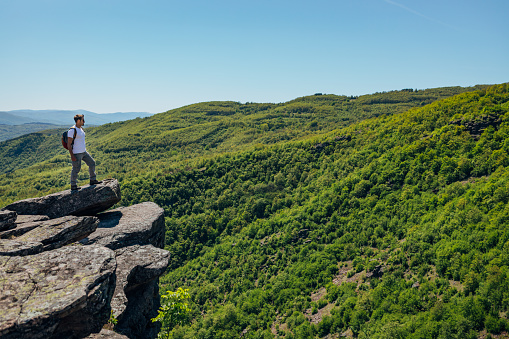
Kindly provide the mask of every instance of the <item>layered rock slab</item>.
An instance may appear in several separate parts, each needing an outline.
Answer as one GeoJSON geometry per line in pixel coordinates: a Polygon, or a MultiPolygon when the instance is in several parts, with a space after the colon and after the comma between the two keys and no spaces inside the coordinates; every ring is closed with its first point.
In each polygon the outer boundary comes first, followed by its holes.
{"type": "Polygon", "coordinates": [[[11,239],[22,235],[32,230],[41,225],[40,221],[49,220],[49,217],[44,215],[18,215],[16,221],[14,225],[11,229],[0,232],[0,239],[11,239]]]}
{"type": "Polygon", "coordinates": [[[96,246],[68,246],[34,255],[22,257],[0,257],[0,328],[0,337],[4,339],[25,338],[81,338],[93,332],[99,332],[110,316],[110,301],[114,293],[116,279],[115,272],[116,266],[115,253],[107,248],[96,246]]]}
{"type": "Polygon", "coordinates": [[[93,215],[108,209],[121,200],[121,196],[119,184],[116,179],[106,179],[100,184],[83,186],[79,191],[75,192],[68,190],[41,197],[22,200],[6,206],[3,210],[13,211],[20,215],[46,215],[51,218],[57,218],[69,215],[81,216],[82,215],[93,215]]]}
{"type": "Polygon", "coordinates": [[[44,245],[40,242],[30,242],[10,240],[4,239],[0,239],[0,256],[22,256],[31,255],[39,253],[43,251],[44,245]]]}
{"type": "Polygon", "coordinates": [[[126,207],[122,207],[97,215],[99,222],[97,230],[81,241],[82,244],[87,245],[93,244],[100,245],[113,249],[117,249],[134,245],[146,245],[150,244],[156,247],[160,248],[164,247],[164,237],[165,233],[164,224],[164,210],[156,204],[151,202],[146,202],[126,207]]]}
{"type": "Polygon", "coordinates": [[[40,222],[38,226],[32,230],[14,239],[17,241],[32,242],[37,241],[42,243],[44,247],[43,250],[50,250],[64,246],[80,240],[96,230],[99,222],[98,218],[91,216],[78,217],[72,216],[63,217],[40,222]]]}

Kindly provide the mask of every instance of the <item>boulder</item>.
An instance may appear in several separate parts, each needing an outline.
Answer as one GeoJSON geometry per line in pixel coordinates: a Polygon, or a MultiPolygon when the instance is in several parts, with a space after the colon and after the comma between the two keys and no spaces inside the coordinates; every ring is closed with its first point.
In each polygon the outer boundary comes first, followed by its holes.
{"type": "Polygon", "coordinates": [[[98,218],[90,216],[83,217],[69,216],[43,221],[36,227],[30,231],[14,239],[20,242],[32,242],[37,241],[42,243],[44,247],[43,250],[48,250],[58,248],[82,239],[94,231],[97,227],[99,222],[98,218]]]}
{"type": "Polygon", "coordinates": [[[94,332],[99,332],[110,316],[110,303],[115,287],[115,274],[116,264],[114,251],[98,246],[78,246],[69,246],[24,257],[0,257],[0,337],[4,339],[25,338],[83,338],[94,332]]]}
{"type": "Polygon", "coordinates": [[[8,210],[17,212],[17,214],[30,215],[46,215],[51,218],[57,218],[68,215],[74,215],[78,216],[87,215],[93,215],[106,210],[121,200],[119,183],[116,179],[105,179],[101,184],[83,186],[79,191],[75,192],[68,190],[41,197],[21,200],[7,206],[2,210],[8,210]]]}
{"type": "Polygon", "coordinates": [[[7,210],[0,210],[0,231],[8,230],[9,229],[15,227],[15,221],[17,217],[17,213],[13,211],[7,210]]]}
{"type": "Polygon", "coordinates": [[[150,244],[156,247],[160,248],[164,247],[164,237],[165,233],[164,224],[164,210],[154,203],[150,202],[146,202],[128,207],[122,207],[97,215],[100,221],[97,230],[81,241],[83,245],[96,244],[113,249],[135,245],[146,245],[150,244]]]}
{"type": "Polygon", "coordinates": [[[153,294],[157,295],[157,280],[165,271],[169,263],[170,255],[168,251],[149,245],[142,246],[136,245],[115,250],[117,263],[117,284],[111,304],[113,313],[118,320],[118,324],[113,328],[118,332],[128,335],[129,338],[147,338],[149,330],[157,334],[158,324],[152,324],[150,320],[158,315],[157,310],[160,306],[153,294]],[[145,293],[148,289],[149,293],[145,293]]]}

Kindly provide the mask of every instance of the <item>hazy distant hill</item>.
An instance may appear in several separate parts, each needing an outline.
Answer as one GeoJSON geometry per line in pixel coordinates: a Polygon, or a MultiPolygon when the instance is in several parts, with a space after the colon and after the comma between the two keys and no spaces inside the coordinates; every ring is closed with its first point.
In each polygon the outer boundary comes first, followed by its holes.
{"type": "Polygon", "coordinates": [[[32,123],[36,122],[34,119],[21,116],[6,112],[0,112],[0,125],[19,125],[27,123],[32,123]]]}
{"type": "Polygon", "coordinates": [[[153,114],[142,112],[124,112],[100,114],[82,110],[13,110],[15,111],[0,112],[0,141],[4,141],[26,134],[48,129],[74,125],[73,117],[77,114],[84,114],[87,126],[96,125],[102,125],[108,123],[116,122],[151,116],[153,114]]]}
{"type": "Polygon", "coordinates": [[[101,125],[107,123],[129,120],[139,117],[147,117],[153,115],[145,112],[121,112],[100,114],[84,110],[15,110],[6,112],[8,114],[29,119],[30,121],[25,122],[39,122],[50,123],[58,125],[64,125],[73,124],[73,117],[77,114],[84,114],[88,125],[101,125]]]}

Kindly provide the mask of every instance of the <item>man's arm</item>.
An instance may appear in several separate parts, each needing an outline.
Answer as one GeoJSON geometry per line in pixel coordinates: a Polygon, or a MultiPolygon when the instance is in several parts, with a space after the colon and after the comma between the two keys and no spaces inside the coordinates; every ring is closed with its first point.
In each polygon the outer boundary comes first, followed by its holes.
{"type": "Polygon", "coordinates": [[[73,153],[73,146],[72,144],[73,138],[68,137],[67,146],[69,147],[67,147],[70,153],[72,161],[76,161],[76,158],[74,154],[73,153]]]}

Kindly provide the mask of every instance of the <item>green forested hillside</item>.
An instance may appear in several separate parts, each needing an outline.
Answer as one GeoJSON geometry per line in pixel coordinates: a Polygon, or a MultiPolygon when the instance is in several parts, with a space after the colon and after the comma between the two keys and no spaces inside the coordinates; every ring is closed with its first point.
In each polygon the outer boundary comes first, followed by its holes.
{"type": "MultiPolygon", "coordinates": [[[[508,331],[509,285],[509,156],[509,96],[508,83],[461,94],[439,101],[412,98],[426,91],[401,91],[356,98],[315,95],[276,105],[225,103],[198,104],[152,117],[88,130],[91,151],[109,175],[122,179],[122,205],[151,200],[164,207],[166,215],[166,248],[172,252],[172,263],[161,283],[161,289],[189,288],[192,296],[192,324],[174,330],[174,338],[314,338],[343,336],[361,338],[471,338],[500,335],[508,331]]],[[[66,185],[69,169],[65,155],[50,153],[33,146],[47,160],[26,159],[28,140],[23,138],[0,144],[0,154],[7,159],[2,165],[0,206],[20,197],[41,194],[66,185]],[[23,159],[14,161],[16,151],[23,159]]],[[[54,132],[38,133],[41,146],[58,140],[54,132]]]]}
{"type": "MultiPolygon", "coordinates": [[[[370,117],[404,112],[411,107],[416,107],[463,92],[486,88],[486,86],[477,86],[472,88],[450,87],[415,91],[405,90],[354,97],[330,95],[316,95],[299,98],[283,104],[266,104],[227,102],[210,102],[191,105],[145,118],[103,125],[95,128],[87,128],[87,147],[98,163],[99,175],[116,177],[120,180],[143,173],[158,171],[169,166],[185,166],[199,158],[216,156],[222,153],[245,150],[260,144],[274,144],[291,140],[306,138],[314,134],[319,135],[370,117]]],[[[70,161],[67,151],[59,146],[62,129],[33,133],[0,143],[0,179],[0,206],[23,198],[42,195],[61,190],[68,184],[70,161]]]]}
{"type": "Polygon", "coordinates": [[[193,296],[193,325],[175,330],[174,338],[233,338],[244,332],[244,338],[273,337],[298,338],[321,337],[334,333],[363,338],[477,338],[480,332],[499,334],[508,329],[507,314],[509,303],[509,230],[507,224],[509,213],[509,159],[507,154],[509,142],[509,92],[507,84],[482,91],[464,94],[395,116],[379,117],[330,133],[326,137],[274,146],[203,161],[196,169],[168,172],[127,181],[123,183],[124,204],[151,199],[166,208],[167,247],[173,254],[172,267],[162,282],[163,289],[189,288],[193,296]],[[492,126],[480,131],[488,120],[492,126]]]}

